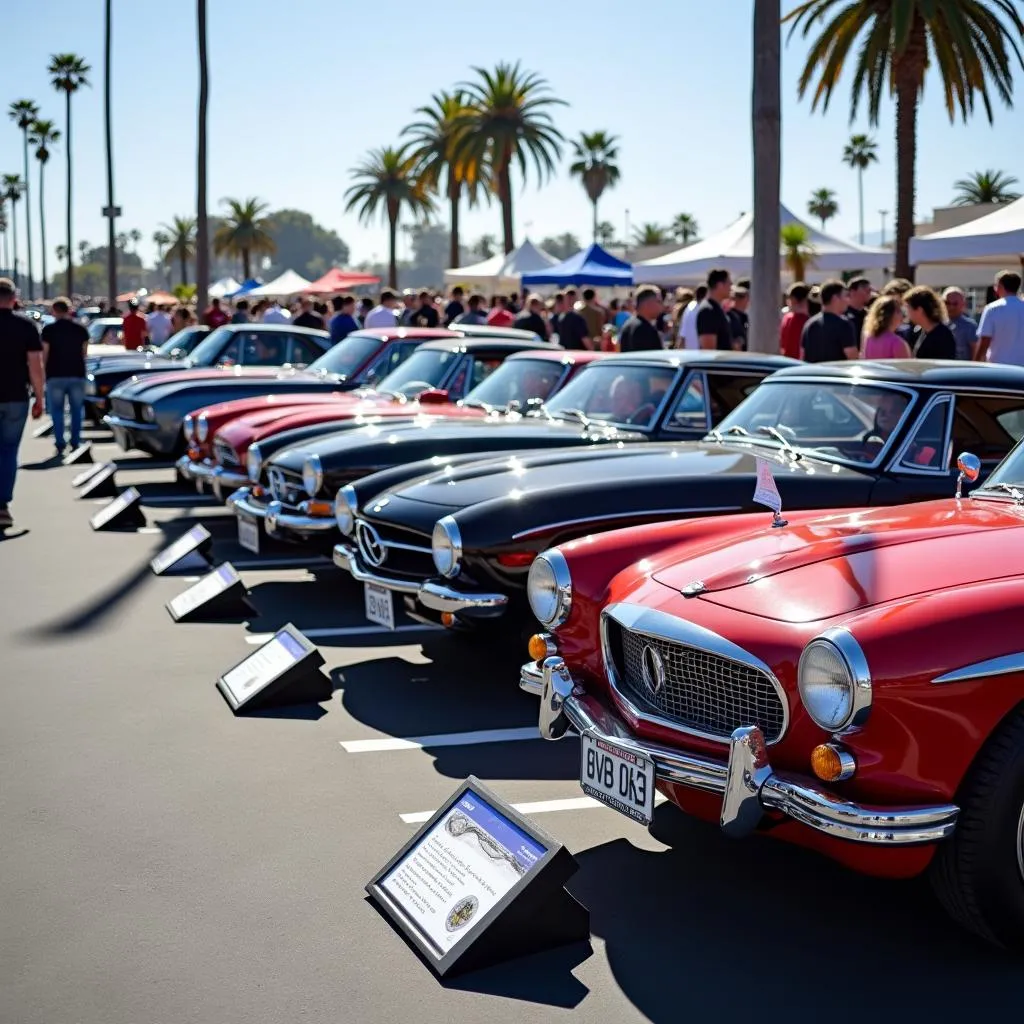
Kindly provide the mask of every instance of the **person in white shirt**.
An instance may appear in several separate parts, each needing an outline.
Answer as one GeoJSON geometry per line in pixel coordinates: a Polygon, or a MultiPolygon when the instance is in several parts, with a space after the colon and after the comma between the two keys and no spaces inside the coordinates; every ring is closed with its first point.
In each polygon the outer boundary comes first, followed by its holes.
{"type": "Polygon", "coordinates": [[[1005,269],[996,275],[995,288],[998,299],[984,308],[977,330],[978,342],[975,359],[1024,366],[1024,303],[1019,295],[1022,282],[1022,274],[1005,269]]]}
{"type": "Polygon", "coordinates": [[[146,317],[147,328],[151,344],[158,347],[168,340],[172,332],[172,326],[171,319],[167,312],[165,307],[158,307],[146,317]]]}
{"type": "Polygon", "coordinates": [[[702,285],[697,288],[695,299],[688,304],[682,316],[678,334],[682,342],[681,347],[685,349],[699,349],[700,345],[697,330],[697,323],[698,307],[707,295],[707,285],[702,285]]]}
{"type": "Polygon", "coordinates": [[[279,301],[275,298],[263,314],[262,320],[264,323],[277,324],[282,324],[290,322],[291,318],[290,313],[280,305],[279,301]]]}
{"type": "Polygon", "coordinates": [[[377,327],[395,327],[399,323],[395,309],[399,301],[393,292],[386,290],[381,293],[380,303],[368,312],[364,321],[364,327],[368,328],[377,327]]]}

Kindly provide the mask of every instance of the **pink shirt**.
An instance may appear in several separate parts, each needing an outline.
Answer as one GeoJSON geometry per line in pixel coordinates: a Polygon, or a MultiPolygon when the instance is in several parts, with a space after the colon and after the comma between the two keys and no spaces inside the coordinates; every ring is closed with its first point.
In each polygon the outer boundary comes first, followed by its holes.
{"type": "Polygon", "coordinates": [[[906,357],[906,342],[893,332],[886,332],[878,336],[866,338],[864,342],[863,359],[886,359],[906,357]]]}

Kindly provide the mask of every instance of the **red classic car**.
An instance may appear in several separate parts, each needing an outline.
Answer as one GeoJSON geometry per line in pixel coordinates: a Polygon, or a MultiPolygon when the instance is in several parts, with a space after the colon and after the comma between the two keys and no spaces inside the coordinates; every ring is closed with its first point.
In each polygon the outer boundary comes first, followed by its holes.
{"type": "MultiPolygon", "coordinates": [[[[547,632],[533,636],[519,685],[541,697],[540,733],[555,740],[572,728],[581,735],[581,785],[587,793],[642,823],[651,821],[655,788],[687,812],[714,822],[733,837],[760,832],[820,851],[859,872],[903,878],[927,871],[943,904],[956,920],[994,943],[1024,947],[1024,472],[1023,444],[968,498],[853,511],[756,514],[665,523],[587,537],[542,553],[530,569],[530,605],[547,632]]],[[[961,474],[976,479],[981,462],[963,454],[961,474]]]]}

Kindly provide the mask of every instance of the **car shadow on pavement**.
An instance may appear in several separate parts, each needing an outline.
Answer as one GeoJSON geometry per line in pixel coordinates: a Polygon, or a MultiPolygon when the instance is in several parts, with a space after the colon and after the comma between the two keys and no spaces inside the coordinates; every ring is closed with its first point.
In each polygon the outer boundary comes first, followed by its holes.
{"type": "Polygon", "coordinates": [[[31,532],[28,528],[0,528],[0,542],[19,539],[27,535],[31,532]]]}
{"type": "Polygon", "coordinates": [[[944,916],[924,880],[892,881],[860,876],[814,853],[760,835],[741,842],[731,841],[712,825],[689,818],[669,803],[657,808],[650,834],[670,847],[663,851],[642,850],[623,838],[575,853],[581,869],[567,887],[590,910],[592,934],[604,940],[609,965],[624,994],[650,1021],[678,1022],[682,1005],[694,1020],[721,1015],[723,1007],[777,1007],[780,1015],[794,1020],[815,1019],[826,1006],[829,1024],[895,1015],[912,1007],[914,1019],[950,1020],[978,1017],[980,1011],[1014,1005],[1024,984],[1024,964],[1011,955],[975,940],[944,916]]]}
{"type": "Polygon", "coordinates": [[[39,471],[54,468],[62,465],[63,459],[61,455],[55,453],[45,459],[32,463],[24,463],[19,466],[19,471],[39,471]]]}

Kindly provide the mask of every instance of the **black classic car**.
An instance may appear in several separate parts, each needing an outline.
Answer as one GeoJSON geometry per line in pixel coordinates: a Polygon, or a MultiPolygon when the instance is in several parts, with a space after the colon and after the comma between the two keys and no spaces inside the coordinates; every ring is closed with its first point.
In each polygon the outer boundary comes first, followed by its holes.
{"type": "Polygon", "coordinates": [[[983,478],[1024,434],[1024,369],[996,364],[907,360],[798,365],[772,375],[700,442],[632,447],[615,445],[519,455],[439,468],[427,462],[405,467],[405,474],[426,474],[398,486],[388,473],[367,477],[339,495],[339,522],[347,536],[334,550],[334,561],[368,586],[367,607],[380,622],[394,622],[388,592],[402,594],[409,612],[420,619],[456,626],[527,613],[525,590],[530,565],[538,551],[594,532],[668,519],[754,511],[759,462],[767,460],[786,509],[821,509],[893,504],[949,496],[955,487],[956,453],[968,449],[981,457],[983,478]]]}
{"type": "Polygon", "coordinates": [[[240,520],[264,520],[268,534],[288,539],[329,538],[335,529],[334,502],[339,489],[350,482],[391,467],[391,482],[421,474],[438,460],[478,459],[490,453],[607,444],[624,446],[659,438],[698,438],[739,403],[769,374],[794,362],[781,356],[720,352],[653,351],[607,356],[591,364],[529,416],[460,420],[423,417],[402,425],[376,425],[311,439],[297,436],[293,445],[281,448],[261,465],[258,488],[239,490],[230,500],[240,520]],[[425,468],[418,460],[433,459],[425,468]]]}

